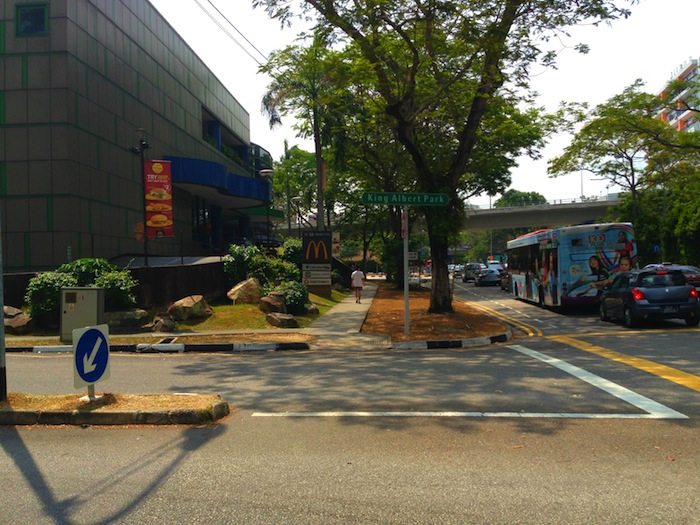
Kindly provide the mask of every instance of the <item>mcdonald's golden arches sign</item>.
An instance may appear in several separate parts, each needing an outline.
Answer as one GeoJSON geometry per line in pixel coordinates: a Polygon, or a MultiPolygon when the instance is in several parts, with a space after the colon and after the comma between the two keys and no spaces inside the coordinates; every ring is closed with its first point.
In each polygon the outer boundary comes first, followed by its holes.
{"type": "Polygon", "coordinates": [[[331,232],[317,231],[311,231],[309,232],[303,232],[302,242],[303,260],[304,263],[312,263],[331,262],[332,258],[332,236],[331,232]]]}

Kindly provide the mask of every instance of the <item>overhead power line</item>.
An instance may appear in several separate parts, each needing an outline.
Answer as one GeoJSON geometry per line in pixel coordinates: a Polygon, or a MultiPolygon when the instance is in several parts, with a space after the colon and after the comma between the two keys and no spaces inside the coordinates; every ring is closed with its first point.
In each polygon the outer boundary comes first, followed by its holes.
{"type": "Polygon", "coordinates": [[[243,39],[266,61],[268,60],[268,56],[261,52],[241,31],[226,17],[212,1],[213,0],[208,0],[209,3],[243,39]]]}
{"type": "MultiPolygon", "coordinates": [[[[215,18],[200,2],[199,0],[194,0],[198,7],[233,41],[252,59],[259,65],[261,66],[264,64],[258,59],[229,32],[226,27],[223,26],[220,21],[215,18]]],[[[216,10],[237,33],[241,35],[248,44],[258,53],[262,56],[265,62],[267,62],[267,56],[261,52],[229,21],[213,3],[209,0],[209,2],[216,10]]]]}

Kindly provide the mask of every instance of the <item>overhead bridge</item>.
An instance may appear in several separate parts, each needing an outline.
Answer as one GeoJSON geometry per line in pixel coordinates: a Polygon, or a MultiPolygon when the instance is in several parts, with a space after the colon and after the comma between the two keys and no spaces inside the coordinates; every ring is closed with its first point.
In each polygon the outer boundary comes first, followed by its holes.
{"type": "Polygon", "coordinates": [[[472,231],[479,231],[525,227],[557,227],[599,221],[605,218],[610,208],[620,203],[617,196],[610,195],[605,198],[592,199],[551,201],[546,204],[525,206],[483,209],[468,209],[465,229],[472,231]]]}

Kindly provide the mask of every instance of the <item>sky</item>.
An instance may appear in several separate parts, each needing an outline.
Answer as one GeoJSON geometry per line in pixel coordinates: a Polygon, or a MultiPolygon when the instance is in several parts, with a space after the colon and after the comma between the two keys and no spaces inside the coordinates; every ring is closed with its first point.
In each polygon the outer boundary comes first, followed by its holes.
{"type": "MultiPolygon", "coordinates": [[[[700,0],[642,0],[631,7],[632,17],[605,24],[570,29],[572,40],[562,43],[556,70],[533,70],[532,86],[541,95],[537,103],[550,111],[556,110],[560,101],[587,102],[591,108],[620,93],[637,79],[642,79],[648,92],[659,92],[678,69],[692,58],[700,58],[700,44],[695,27],[700,19],[700,0]],[[578,42],[587,43],[591,50],[586,56],[564,47],[564,43],[571,46],[578,42]]],[[[150,0],[166,19],[248,112],[250,116],[251,141],[268,150],[276,161],[283,155],[284,141],[310,151],[314,148],[310,141],[296,137],[292,116],[283,118],[283,125],[272,130],[260,110],[260,101],[270,82],[270,78],[258,73],[259,65],[269,53],[293,43],[301,27],[281,28],[277,21],[270,20],[262,9],[253,9],[251,0],[150,0]]],[[[595,180],[590,174],[576,173],[553,179],[546,174],[547,160],[561,154],[571,139],[570,135],[562,134],[552,138],[542,153],[543,160],[519,159],[519,166],[513,170],[511,188],[523,192],[536,191],[551,201],[578,199],[581,195],[598,198],[617,192],[620,188],[606,188],[606,181],[595,180]]],[[[499,197],[483,196],[469,200],[472,205],[487,207],[499,197]]]]}

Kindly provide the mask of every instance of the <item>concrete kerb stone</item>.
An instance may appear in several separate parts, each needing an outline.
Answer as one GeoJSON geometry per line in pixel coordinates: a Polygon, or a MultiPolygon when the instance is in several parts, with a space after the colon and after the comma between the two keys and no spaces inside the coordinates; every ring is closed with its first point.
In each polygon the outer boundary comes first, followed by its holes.
{"type": "Polygon", "coordinates": [[[104,426],[113,425],[199,425],[215,422],[229,414],[230,410],[228,403],[223,400],[213,404],[209,410],[194,410],[190,409],[174,410],[128,411],[105,410],[101,411],[30,411],[26,410],[10,411],[0,411],[0,425],[100,425],[104,426]]]}
{"type": "Polygon", "coordinates": [[[512,338],[512,330],[508,326],[505,333],[495,335],[465,339],[451,340],[437,340],[411,341],[394,343],[393,349],[400,350],[416,350],[450,348],[467,348],[481,346],[486,346],[500,342],[506,342],[512,338]]]}
{"type": "MultiPolygon", "coordinates": [[[[142,344],[110,345],[110,352],[121,353],[156,353],[215,352],[243,352],[305,350],[310,349],[310,344],[303,342],[284,342],[282,343],[221,343],[209,344],[205,343],[193,344],[178,344],[174,343],[162,344],[142,344]]],[[[25,346],[7,347],[6,352],[29,353],[69,353],[73,351],[73,346],[25,346]]]]}
{"type": "MultiPolygon", "coordinates": [[[[264,343],[219,343],[179,344],[175,343],[159,344],[144,344],[110,345],[110,351],[117,353],[176,353],[199,352],[205,353],[228,352],[236,353],[253,352],[270,352],[317,349],[322,350],[350,347],[354,348],[366,346],[370,349],[403,350],[452,348],[466,348],[478,346],[486,346],[499,342],[504,342],[512,339],[512,330],[508,326],[506,332],[497,335],[455,340],[418,340],[394,343],[366,335],[354,334],[333,334],[319,333],[319,339],[314,345],[303,342],[264,343]]],[[[43,346],[7,347],[6,352],[43,353],[69,353],[73,351],[73,346],[43,346]]]]}

